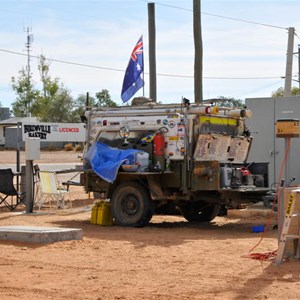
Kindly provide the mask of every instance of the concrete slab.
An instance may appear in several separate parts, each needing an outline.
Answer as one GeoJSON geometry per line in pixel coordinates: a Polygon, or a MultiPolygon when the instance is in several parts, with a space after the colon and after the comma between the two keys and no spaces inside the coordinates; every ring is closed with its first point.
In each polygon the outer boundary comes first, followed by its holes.
{"type": "Polygon", "coordinates": [[[23,226],[0,226],[0,240],[11,240],[24,242],[39,243],[52,243],[60,241],[71,240],[81,240],[83,237],[82,229],[70,228],[43,227],[23,226]]]}

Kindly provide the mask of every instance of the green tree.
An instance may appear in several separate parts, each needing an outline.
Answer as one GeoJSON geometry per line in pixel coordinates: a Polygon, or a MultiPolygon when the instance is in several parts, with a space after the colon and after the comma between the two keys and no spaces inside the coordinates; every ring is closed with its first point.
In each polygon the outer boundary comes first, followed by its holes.
{"type": "Polygon", "coordinates": [[[41,93],[35,88],[32,79],[32,75],[27,73],[23,67],[19,72],[18,78],[14,77],[11,78],[13,91],[17,94],[16,100],[12,104],[12,111],[15,117],[25,117],[31,115],[33,111],[32,107],[34,106],[34,103],[41,93]]]}
{"type": "Polygon", "coordinates": [[[46,61],[46,60],[45,56],[41,55],[40,57],[40,61],[38,67],[39,72],[43,87],[43,97],[46,99],[50,99],[55,96],[59,89],[59,78],[54,78],[56,79],[52,80],[49,74],[49,65],[46,61]]]}
{"type": "MultiPolygon", "coordinates": [[[[275,91],[272,93],[272,97],[283,97],[284,95],[284,89],[285,88],[281,87],[279,88],[275,91]]],[[[293,96],[295,96],[300,95],[300,89],[296,87],[292,87],[291,94],[293,96]]]]}
{"type": "MultiPolygon", "coordinates": [[[[38,69],[40,74],[40,79],[42,84],[42,88],[40,91],[34,87],[30,74],[29,77],[24,68],[19,73],[19,78],[12,77],[12,87],[17,95],[17,99],[12,105],[14,115],[18,117],[24,117],[30,115],[38,117],[39,120],[43,122],[80,122],[80,116],[83,115],[86,109],[86,97],[83,95],[79,95],[75,101],[71,96],[70,91],[61,83],[59,78],[52,78],[49,73],[50,66],[45,57],[46,56],[41,55],[39,61],[38,69]]],[[[94,107],[100,107],[105,106],[114,107],[118,105],[112,100],[108,90],[104,89],[96,94],[96,97],[89,97],[89,106],[94,107]]]]}
{"type": "Polygon", "coordinates": [[[45,57],[41,55],[38,67],[40,73],[40,77],[42,84],[42,90],[39,95],[36,99],[32,106],[32,110],[34,113],[34,115],[38,117],[40,121],[45,122],[73,122],[73,114],[72,114],[74,102],[72,98],[69,90],[61,83],[60,84],[59,78],[52,79],[49,73],[49,69],[50,65],[47,62],[45,57]]]}
{"type": "Polygon", "coordinates": [[[111,107],[115,107],[117,106],[116,102],[115,102],[112,100],[108,90],[106,89],[102,89],[100,92],[96,93],[97,103],[96,101],[96,106],[101,107],[106,106],[111,107]]]}
{"type": "Polygon", "coordinates": [[[213,99],[212,102],[215,102],[217,106],[224,107],[241,107],[245,106],[243,100],[234,98],[235,97],[227,97],[221,96],[216,99],[213,99]]]}
{"type": "Polygon", "coordinates": [[[73,99],[70,94],[70,91],[67,89],[62,85],[60,85],[59,89],[47,104],[47,107],[41,112],[46,113],[40,116],[40,120],[44,122],[74,122],[72,113],[73,107],[73,99]]]}
{"type": "Polygon", "coordinates": [[[84,115],[85,111],[92,108],[101,107],[116,107],[117,105],[111,98],[111,97],[108,90],[104,89],[94,95],[97,97],[95,97],[89,96],[89,100],[88,107],[86,106],[87,102],[86,95],[82,94],[80,94],[74,102],[74,107],[75,107],[72,112],[72,116],[71,119],[75,122],[80,122],[80,116],[84,115]]]}
{"type": "Polygon", "coordinates": [[[74,108],[72,112],[72,117],[70,118],[74,121],[72,122],[80,122],[80,116],[84,115],[84,114],[86,110],[96,106],[95,103],[96,103],[96,99],[94,97],[90,96],[89,95],[89,100],[88,107],[86,107],[87,101],[87,96],[83,94],[80,94],[74,102],[74,108]]]}
{"type": "MultiPolygon", "coordinates": [[[[87,96],[83,94],[80,94],[74,102],[75,106],[76,107],[81,108],[85,110],[87,102],[87,96]]],[[[88,108],[92,108],[96,106],[96,98],[91,96],[89,96],[88,99],[88,108]]]]}
{"type": "Polygon", "coordinates": [[[35,116],[37,116],[40,120],[45,122],[52,119],[57,117],[50,115],[50,110],[54,103],[56,97],[60,90],[60,84],[58,78],[52,79],[49,73],[49,63],[47,63],[45,56],[41,55],[40,58],[38,68],[40,75],[40,79],[42,83],[42,90],[40,93],[40,97],[38,97],[34,103],[32,108],[35,116]]]}

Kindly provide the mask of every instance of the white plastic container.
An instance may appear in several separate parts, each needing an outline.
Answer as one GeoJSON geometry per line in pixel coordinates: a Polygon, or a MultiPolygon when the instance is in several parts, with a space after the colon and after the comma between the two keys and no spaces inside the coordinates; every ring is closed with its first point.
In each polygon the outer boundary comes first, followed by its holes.
{"type": "Polygon", "coordinates": [[[140,168],[139,170],[140,172],[144,172],[148,171],[149,167],[149,153],[145,152],[138,152],[136,155],[136,162],[140,164],[140,168]]]}
{"type": "Polygon", "coordinates": [[[226,167],[221,167],[221,188],[223,188],[230,187],[232,178],[232,168],[226,167]]]}

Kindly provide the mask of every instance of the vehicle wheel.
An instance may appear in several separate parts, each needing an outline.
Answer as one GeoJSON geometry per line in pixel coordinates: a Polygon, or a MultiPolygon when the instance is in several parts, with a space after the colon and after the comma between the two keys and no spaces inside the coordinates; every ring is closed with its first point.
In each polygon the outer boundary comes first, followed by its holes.
{"type": "Polygon", "coordinates": [[[228,211],[225,205],[222,205],[222,207],[221,205],[218,213],[218,216],[227,216],[228,212],[228,211]]]}
{"type": "Polygon", "coordinates": [[[136,182],[124,182],[117,187],[113,193],[111,200],[111,204],[112,214],[116,224],[120,226],[135,227],[142,227],[147,225],[151,219],[153,215],[153,204],[148,193],[144,187],[140,184],[136,182]]]}
{"type": "Polygon", "coordinates": [[[192,202],[186,203],[186,205],[180,207],[183,216],[187,221],[192,222],[209,222],[213,220],[218,214],[220,209],[220,205],[218,204],[212,204],[205,201],[199,201],[195,202],[192,202]]]}

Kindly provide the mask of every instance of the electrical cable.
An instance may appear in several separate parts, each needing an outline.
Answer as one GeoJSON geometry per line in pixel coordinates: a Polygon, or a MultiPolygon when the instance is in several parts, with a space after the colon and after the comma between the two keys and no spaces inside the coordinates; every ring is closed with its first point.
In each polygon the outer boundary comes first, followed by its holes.
{"type": "MultiPolygon", "coordinates": [[[[280,185],[281,180],[284,166],[289,153],[291,144],[291,140],[289,138],[287,148],[285,152],[285,154],[280,170],[279,177],[278,177],[276,189],[273,202],[271,209],[270,215],[268,219],[264,230],[260,239],[257,244],[256,244],[249,250],[249,254],[247,255],[243,255],[242,257],[260,260],[261,261],[269,260],[273,260],[276,258],[277,250],[271,251],[272,252],[260,253],[251,253],[262,241],[267,230],[273,217],[273,213],[276,200],[276,196],[278,205],[280,202],[280,198],[278,194],[278,190],[280,185]]],[[[280,210],[278,206],[278,208],[278,213],[280,210]]]]}
{"type": "MultiPolygon", "coordinates": [[[[106,70],[110,71],[125,72],[125,71],[126,70],[107,67],[98,66],[89,64],[86,64],[56,59],[45,57],[46,60],[54,62],[61,63],[78,66],[106,70]]],[[[266,77],[205,77],[204,75],[203,79],[230,80],[252,80],[271,79],[275,79],[282,78],[282,76],[266,77]]],[[[167,74],[158,73],[155,75],[159,76],[166,77],[189,78],[193,80],[194,76],[187,75],[171,74],[167,74]]],[[[0,49],[0,52],[3,52],[17,55],[28,56],[28,54],[25,54],[20,52],[3,49],[0,49]]],[[[40,59],[41,56],[37,55],[30,55],[30,57],[40,59]]],[[[143,73],[149,75],[148,71],[143,73]]]]}
{"type": "Polygon", "coordinates": [[[246,98],[247,95],[251,95],[251,94],[265,89],[272,86],[278,86],[278,83],[279,85],[282,81],[282,79],[279,80],[270,84],[266,85],[262,87],[260,87],[254,90],[249,91],[244,93],[243,96],[239,96],[238,98],[246,98]]]}
{"type": "MultiPolygon", "coordinates": [[[[281,27],[283,26],[272,25],[264,23],[247,20],[243,19],[225,16],[222,15],[205,12],[200,12],[204,15],[231,20],[234,21],[242,22],[251,24],[274,28],[287,30],[289,28],[281,27]]],[[[165,4],[157,2],[154,2],[156,5],[168,7],[180,10],[192,12],[194,10],[185,8],[172,5],[165,4]]],[[[51,16],[51,18],[48,17],[50,16],[47,16],[48,19],[53,19],[69,21],[74,19],[73,18],[69,18],[69,14],[68,17],[60,18],[55,17],[51,16]]],[[[2,12],[6,12],[15,14],[18,13],[18,14],[21,12],[17,11],[7,10],[1,9],[2,12]]],[[[22,12],[23,15],[35,16],[40,17],[40,15],[39,14],[27,13],[22,12]]],[[[153,3],[153,1],[139,0],[142,2],[149,3],[153,3]]],[[[87,16],[93,18],[96,16],[87,16]]]]}
{"type": "MultiPolygon", "coordinates": [[[[252,21],[236,18],[226,16],[215,14],[205,12],[201,12],[201,14],[207,15],[220,18],[227,19],[234,21],[242,22],[252,24],[257,25],[274,28],[288,30],[288,28],[280,26],[272,25],[269,24],[252,21]]],[[[162,6],[168,7],[176,9],[188,11],[192,12],[194,10],[171,5],[160,3],[158,2],[154,2],[156,4],[162,6]]],[[[147,3],[153,3],[153,2],[153,1],[140,0],[147,3]]]]}

